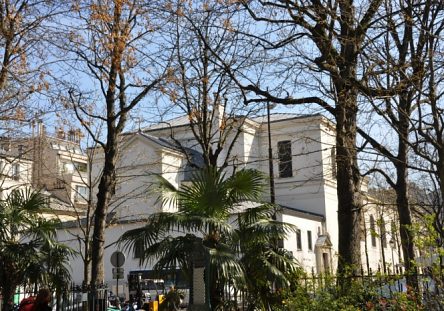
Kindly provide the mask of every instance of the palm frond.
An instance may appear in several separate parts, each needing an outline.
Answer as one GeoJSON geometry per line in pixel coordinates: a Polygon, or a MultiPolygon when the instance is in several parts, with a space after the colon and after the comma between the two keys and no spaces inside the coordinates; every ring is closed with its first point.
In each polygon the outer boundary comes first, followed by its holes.
{"type": "Polygon", "coordinates": [[[240,282],[245,282],[245,275],[243,267],[238,258],[231,250],[229,246],[225,245],[218,245],[218,248],[213,248],[208,250],[209,258],[211,269],[217,273],[218,277],[224,280],[236,279],[240,282]]]}
{"type": "Polygon", "coordinates": [[[272,219],[275,210],[273,204],[266,203],[262,203],[252,208],[247,208],[237,213],[238,222],[240,227],[242,228],[246,226],[256,222],[262,219],[272,219]]]}
{"type": "Polygon", "coordinates": [[[263,174],[254,170],[242,170],[227,178],[219,169],[211,167],[196,171],[190,183],[183,184],[178,190],[164,178],[159,178],[158,188],[161,192],[159,200],[164,204],[175,204],[179,210],[173,213],[165,212],[153,214],[149,217],[145,226],[125,232],[118,242],[126,249],[136,250],[136,246],[143,246],[144,250],[141,263],[153,262],[156,269],[180,268],[186,270],[190,267],[194,259],[198,257],[205,259],[211,281],[209,285],[218,287],[228,285],[240,289],[248,288],[253,291],[258,289],[271,291],[273,283],[280,284],[287,282],[285,271],[289,271],[296,267],[296,262],[272,246],[278,239],[284,239],[289,232],[296,231],[294,226],[272,219],[276,211],[276,205],[259,203],[264,185],[263,174]],[[253,207],[244,208],[254,202],[253,207]]]}
{"type": "Polygon", "coordinates": [[[156,175],[157,181],[156,185],[153,189],[153,194],[157,196],[157,200],[156,203],[160,203],[164,206],[177,206],[178,204],[179,190],[171,183],[164,177],[160,175],[156,175]]]}
{"type": "Polygon", "coordinates": [[[223,185],[223,175],[214,168],[209,168],[198,171],[195,176],[190,185],[184,185],[180,190],[180,209],[189,213],[194,214],[198,213],[210,217],[227,217],[229,214],[229,209],[230,207],[227,201],[227,192],[223,185]]]}
{"type": "Polygon", "coordinates": [[[192,262],[196,247],[202,248],[202,240],[194,235],[188,234],[184,236],[174,237],[169,237],[153,245],[144,252],[144,257],[149,258],[158,259],[154,267],[155,270],[160,270],[180,267],[184,271],[188,271],[191,267],[192,262]]]}
{"type": "Polygon", "coordinates": [[[252,201],[256,201],[260,200],[265,185],[264,180],[263,174],[256,170],[250,169],[245,169],[239,171],[225,181],[225,188],[230,189],[229,193],[230,201],[233,202],[252,201]]]}
{"type": "Polygon", "coordinates": [[[247,226],[242,230],[242,234],[240,237],[240,242],[246,245],[252,245],[268,243],[269,244],[277,240],[281,239],[285,239],[290,232],[295,232],[296,228],[294,225],[270,219],[262,219],[258,221],[247,226]]]}

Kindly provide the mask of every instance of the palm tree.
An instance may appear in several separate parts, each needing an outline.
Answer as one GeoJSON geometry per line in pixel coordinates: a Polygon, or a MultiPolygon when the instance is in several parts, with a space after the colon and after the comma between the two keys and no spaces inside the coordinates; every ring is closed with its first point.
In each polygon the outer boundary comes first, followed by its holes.
{"type": "MultiPolygon", "coordinates": [[[[48,209],[48,204],[47,200],[40,192],[27,189],[14,189],[7,197],[4,201],[0,201],[0,263],[0,288],[3,298],[3,306],[2,310],[9,311],[16,288],[24,283],[28,279],[36,283],[44,283],[48,284],[47,280],[53,273],[47,269],[42,269],[45,265],[48,259],[48,251],[58,249],[63,246],[56,242],[56,230],[58,222],[55,220],[45,219],[41,213],[48,209]]],[[[63,258],[65,259],[58,262],[60,266],[66,263],[67,257],[63,258]]]]}
{"type": "MultiPolygon", "coordinates": [[[[245,287],[246,298],[250,310],[272,310],[272,304],[278,290],[290,286],[289,276],[301,268],[297,266],[292,254],[286,250],[278,246],[281,240],[285,238],[287,233],[287,229],[293,228],[287,224],[271,219],[275,218],[275,210],[269,205],[262,205],[238,214],[238,233],[234,236],[238,239],[232,242],[233,245],[239,245],[239,249],[240,259],[247,275],[245,287]]],[[[277,303],[282,305],[282,298],[277,303]]]]}
{"type": "Polygon", "coordinates": [[[279,254],[273,254],[269,243],[283,238],[293,226],[271,219],[274,212],[274,206],[270,204],[252,203],[260,201],[265,183],[262,174],[255,170],[248,169],[240,170],[228,178],[216,168],[209,167],[196,172],[189,184],[183,184],[178,190],[164,178],[159,178],[160,201],[166,206],[176,206],[178,211],[152,213],[144,227],[131,230],[123,234],[120,240],[126,247],[135,251],[137,246],[144,245],[144,252],[140,263],[155,262],[154,268],[159,270],[180,267],[183,271],[191,272],[194,260],[198,257],[205,257],[205,269],[207,293],[207,300],[212,310],[223,302],[223,289],[228,285],[241,290],[250,289],[251,280],[247,280],[246,274],[249,265],[247,252],[254,252],[254,256],[262,259],[261,269],[267,270],[267,276],[274,276],[277,280],[286,281],[280,268],[295,269],[295,262],[290,259],[277,259],[279,254]]]}

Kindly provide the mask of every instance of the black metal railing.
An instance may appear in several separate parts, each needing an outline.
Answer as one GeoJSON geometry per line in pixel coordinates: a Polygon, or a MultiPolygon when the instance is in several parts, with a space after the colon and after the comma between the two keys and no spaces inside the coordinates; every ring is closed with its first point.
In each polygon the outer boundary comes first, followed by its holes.
{"type": "MultiPolygon", "coordinates": [[[[375,300],[374,301],[396,299],[402,294],[408,299],[414,300],[420,306],[425,310],[444,310],[444,275],[421,274],[409,275],[405,273],[399,274],[384,274],[378,271],[373,274],[371,270],[368,274],[353,275],[347,276],[338,276],[331,274],[325,274],[319,275],[314,273],[302,274],[297,279],[297,286],[303,290],[298,293],[305,293],[314,299],[323,292],[329,292],[332,297],[338,297],[344,294],[338,284],[353,284],[354,288],[350,288],[349,293],[355,290],[359,290],[367,292],[363,299],[375,300]],[[418,281],[418,289],[407,286],[407,278],[414,276],[418,281]]],[[[224,301],[231,302],[239,307],[240,310],[248,310],[248,293],[236,290],[228,285],[224,294],[224,301]]],[[[360,302],[364,309],[367,301],[360,302]]]]}
{"type": "MultiPolygon", "coordinates": [[[[106,311],[110,306],[109,291],[106,285],[98,286],[95,289],[88,286],[83,286],[72,284],[69,287],[61,291],[54,290],[51,305],[54,311],[106,311]]],[[[20,303],[23,299],[31,296],[35,296],[39,288],[38,286],[32,286],[31,288],[27,287],[20,287],[14,297],[14,310],[18,311],[20,303]]]]}

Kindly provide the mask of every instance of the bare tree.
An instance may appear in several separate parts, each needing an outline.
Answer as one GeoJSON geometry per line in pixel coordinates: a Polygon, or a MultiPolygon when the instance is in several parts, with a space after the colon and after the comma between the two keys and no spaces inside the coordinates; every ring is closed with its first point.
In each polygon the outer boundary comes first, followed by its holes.
{"type": "MultiPolygon", "coordinates": [[[[411,146],[413,150],[416,164],[413,168],[421,172],[421,180],[417,182],[418,186],[422,187],[420,205],[422,207],[420,211],[422,215],[431,214],[431,223],[434,232],[428,233],[435,237],[435,253],[439,254],[444,246],[444,206],[443,202],[444,194],[444,138],[443,97],[444,93],[441,89],[444,77],[442,53],[443,49],[440,38],[444,27],[444,5],[440,3],[430,3],[432,15],[436,21],[426,29],[428,35],[424,38],[427,49],[424,64],[426,75],[421,88],[421,94],[416,102],[417,112],[411,119],[414,132],[411,146]]],[[[439,274],[442,282],[442,271],[444,267],[443,255],[439,255],[439,274]]]]}
{"type": "Polygon", "coordinates": [[[29,99],[35,95],[47,90],[49,86],[47,76],[49,72],[49,62],[47,50],[47,28],[52,20],[60,11],[60,7],[57,1],[35,1],[23,0],[17,1],[5,0],[0,2],[0,125],[0,129],[3,133],[7,133],[14,129],[20,128],[24,124],[14,124],[14,122],[29,120],[34,117],[34,113],[38,113],[41,109],[36,110],[31,107],[29,99]]]}
{"type": "Polygon", "coordinates": [[[204,1],[198,1],[191,7],[179,0],[171,10],[175,20],[174,26],[169,29],[172,42],[176,47],[173,64],[176,68],[174,77],[170,80],[166,91],[175,108],[188,116],[189,127],[197,144],[197,149],[202,152],[201,164],[195,161],[186,149],[192,147],[181,141],[171,133],[172,137],[186,155],[191,166],[201,165],[216,167],[223,169],[232,164],[245,165],[241,159],[234,160],[233,149],[242,130],[246,118],[257,111],[258,107],[252,105],[248,107],[244,106],[239,88],[233,81],[229,73],[223,68],[223,64],[229,64],[231,70],[245,69],[251,66],[252,61],[249,57],[239,58],[240,54],[247,55],[252,48],[240,39],[239,34],[232,29],[243,29],[245,21],[237,21],[235,25],[231,21],[236,12],[224,11],[223,6],[216,3],[210,4],[204,1]]]}
{"type": "MultiPolygon", "coordinates": [[[[387,32],[378,39],[371,43],[366,54],[367,75],[376,88],[393,88],[398,90],[395,95],[379,101],[369,97],[375,116],[381,116],[394,130],[397,148],[392,148],[384,136],[377,137],[367,129],[359,129],[359,133],[367,142],[393,165],[395,177],[390,176],[389,172],[379,164],[366,173],[378,173],[385,177],[386,181],[396,192],[396,204],[398,209],[400,234],[405,267],[407,272],[413,275],[408,278],[408,284],[417,288],[417,282],[414,276],[416,271],[412,224],[411,208],[409,203],[408,188],[409,181],[408,176],[409,165],[408,156],[410,141],[410,135],[413,126],[412,119],[417,108],[421,106],[421,91],[423,83],[427,79],[426,60],[428,54],[433,47],[428,44],[428,39],[440,33],[432,34],[433,29],[442,29],[442,6],[430,1],[425,1],[419,4],[412,1],[403,1],[396,5],[389,0],[385,4],[385,12],[381,20],[381,28],[386,27],[387,32]]],[[[373,116],[374,120],[379,118],[373,116]]]]}
{"type": "Polygon", "coordinates": [[[104,252],[106,218],[111,200],[115,192],[116,182],[116,163],[118,155],[120,135],[125,128],[130,112],[151,92],[155,91],[161,81],[167,74],[167,61],[164,57],[166,48],[162,46],[162,38],[156,37],[163,22],[162,16],[158,15],[162,4],[154,1],[147,5],[144,1],[130,0],[111,0],[107,1],[76,1],[70,14],[60,21],[60,32],[69,34],[68,41],[57,42],[59,48],[68,54],[64,69],[71,71],[71,77],[75,77],[82,81],[63,81],[67,87],[66,105],[73,109],[78,120],[99,147],[104,157],[103,169],[98,186],[97,199],[94,212],[94,226],[92,238],[91,281],[92,287],[104,282],[103,256],[104,252]],[[103,123],[103,134],[98,136],[93,128],[99,123],[103,123]],[[89,123],[90,118],[98,122],[89,123]]]}
{"type": "Polygon", "coordinates": [[[268,63],[274,62],[274,69],[268,77],[274,83],[269,83],[269,91],[266,90],[266,71],[256,78],[245,76],[240,78],[238,73],[232,72],[245,92],[252,92],[261,98],[244,99],[246,103],[269,101],[286,105],[315,104],[332,114],[336,122],[336,152],[339,238],[339,256],[338,271],[341,275],[351,269],[355,273],[359,273],[360,261],[360,224],[362,204],[361,191],[361,179],[358,166],[356,142],[357,134],[357,120],[359,109],[358,97],[361,92],[374,93],[360,73],[360,58],[366,45],[378,34],[372,27],[377,11],[381,8],[382,0],[372,0],[358,3],[352,1],[309,1],[305,2],[293,1],[260,1],[242,2],[243,6],[257,23],[255,30],[264,29],[260,35],[250,32],[248,36],[256,46],[263,47],[262,54],[275,56],[268,63]],[[304,88],[314,96],[300,96],[304,88]],[[308,73],[312,75],[310,81],[306,81],[308,73]],[[294,86],[294,81],[301,83],[294,86]]]}

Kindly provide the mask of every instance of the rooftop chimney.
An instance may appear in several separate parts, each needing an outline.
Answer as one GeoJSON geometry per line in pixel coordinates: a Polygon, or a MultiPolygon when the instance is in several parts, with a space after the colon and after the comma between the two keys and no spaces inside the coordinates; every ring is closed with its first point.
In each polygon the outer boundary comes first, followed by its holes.
{"type": "Polygon", "coordinates": [[[63,128],[61,127],[56,127],[56,138],[61,139],[65,139],[66,135],[65,137],[65,132],[63,128]]]}

